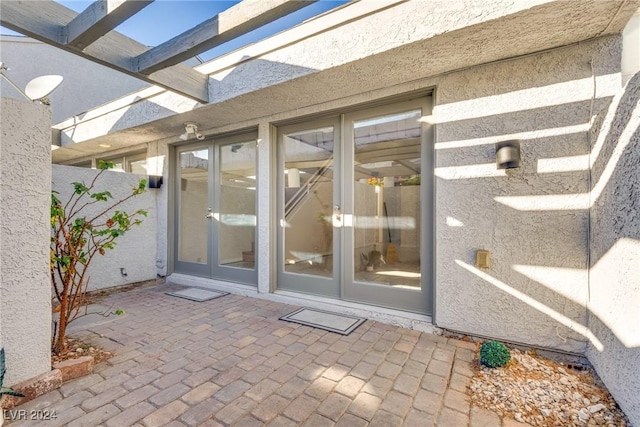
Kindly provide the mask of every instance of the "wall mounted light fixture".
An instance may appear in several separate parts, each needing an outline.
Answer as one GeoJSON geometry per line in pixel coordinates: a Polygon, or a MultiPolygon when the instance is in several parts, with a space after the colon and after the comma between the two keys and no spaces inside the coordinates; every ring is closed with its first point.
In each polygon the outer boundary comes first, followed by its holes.
{"type": "Polygon", "coordinates": [[[149,179],[148,184],[149,188],[156,189],[162,188],[161,187],[163,183],[163,178],[160,174],[160,176],[156,175],[149,175],[149,179]]]}
{"type": "Polygon", "coordinates": [[[185,133],[181,134],[179,138],[182,140],[187,140],[193,137],[194,137],[199,140],[203,140],[206,138],[202,134],[198,132],[198,124],[194,122],[186,122],[184,123],[185,133]]]}
{"type": "Polygon", "coordinates": [[[520,140],[509,140],[496,143],[495,147],[496,155],[496,163],[497,169],[505,169],[516,168],[521,166],[520,140]]]}
{"type": "Polygon", "coordinates": [[[24,91],[11,81],[5,72],[9,70],[3,62],[0,62],[0,75],[17,91],[29,101],[38,101],[46,105],[50,105],[50,100],[46,97],[50,94],[58,87],[63,80],[63,77],[59,75],[46,75],[35,78],[28,82],[24,91]]]}

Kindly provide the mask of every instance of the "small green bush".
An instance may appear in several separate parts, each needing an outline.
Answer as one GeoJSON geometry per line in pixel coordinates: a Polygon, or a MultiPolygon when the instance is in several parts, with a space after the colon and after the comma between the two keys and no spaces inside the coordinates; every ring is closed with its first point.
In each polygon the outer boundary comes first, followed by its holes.
{"type": "Polygon", "coordinates": [[[482,344],[480,351],[480,361],[482,364],[491,368],[501,367],[507,364],[511,357],[510,352],[506,346],[502,343],[497,341],[489,341],[482,344]]]}

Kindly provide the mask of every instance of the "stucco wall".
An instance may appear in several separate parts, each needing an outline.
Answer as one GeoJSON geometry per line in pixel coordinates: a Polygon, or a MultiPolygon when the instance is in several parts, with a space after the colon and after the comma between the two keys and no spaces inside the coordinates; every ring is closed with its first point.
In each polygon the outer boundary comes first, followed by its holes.
{"type": "MultiPolygon", "coordinates": [[[[149,213],[140,226],[135,226],[123,236],[117,239],[115,250],[107,251],[104,256],[96,256],[92,261],[89,268],[89,289],[93,290],[122,285],[156,278],[156,253],[157,249],[156,236],[157,223],[156,194],[157,189],[148,189],[145,193],[131,199],[117,208],[131,213],[138,209],[146,209],[149,213]],[[123,276],[120,271],[121,267],[126,269],[127,276],[123,276]]],[[[54,190],[59,192],[58,196],[63,202],[69,198],[73,190],[72,182],[84,182],[87,186],[99,171],[90,169],[69,166],[53,165],[52,185],[54,190]]],[[[134,174],[107,171],[99,179],[96,184],[96,190],[101,191],[109,190],[112,194],[115,201],[130,193],[142,177],[134,174]]],[[[99,203],[87,209],[89,214],[98,212],[99,203]]]]}
{"type": "Polygon", "coordinates": [[[60,124],[63,147],[102,136],[101,142],[118,143],[117,131],[126,129],[127,140],[133,143],[143,143],[178,132],[185,119],[201,123],[200,130],[206,134],[215,127],[234,124],[241,120],[252,119],[392,86],[416,79],[590,39],[597,35],[615,33],[623,24],[637,0],[621,5],[615,2],[565,2],[538,0],[476,2],[443,0],[431,2],[428,8],[421,1],[398,2],[356,2],[284,33],[197,67],[198,71],[211,75],[209,87],[211,104],[203,106],[176,95],[146,91],[135,94],[125,105],[118,102],[80,118],[60,124]],[[377,9],[360,15],[349,15],[349,10],[377,9]],[[181,119],[177,113],[187,113],[181,119]],[[344,14],[352,17],[343,21],[344,14]]]}
{"type": "Polygon", "coordinates": [[[1,98],[0,185],[0,325],[0,347],[5,347],[7,370],[4,386],[9,386],[50,371],[51,317],[50,282],[48,266],[49,260],[49,228],[48,224],[50,199],[50,134],[51,118],[49,109],[45,106],[7,98],[1,98]]]}
{"type": "MultiPolygon", "coordinates": [[[[2,60],[10,70],[6,73],[14,83],[23,89],[30,80],[39,76],[50,74],[62,75],[64,79],[58,88],[49,96],[51,100],[52,122],[57,123],[72,116],[77,115],[121,96],[149,85],[145,82],[51,46],[26,37],[2,35],[0,39],[2,54],[2,60]]],[[[4,96],[23,99],[4,79],[0,84],[4,96]]]]}
{"type": "Polygon", "coordinates": [[[589,345],[587,356],[617,401],[635,426],[640,424],[640,157],[640,72],[630,79],[623,93],[614,99],[610,109],[602,114],[600,131],[593,139],[593,183],[591,217],[591,238],[589,326],[601,343],[601,347],[589,345]]]}
{"type": "Polygon", "coordinates": [[[591,116],[606,106],[619,87],[620,37],[607,37],[585,44],[451,74],[438,83],[433,119],[436,124],[436,324],[441,327],[473,334],[583,354],[587,341],[595,339],[587,328],[588,192],[589,121],[591,116]],[[496,169],[494,142],[515,138],[521,140],[522,168],[505,171],[496,169]],[[491,269],[479,269],[474,266],[476,249],[490,250],[491,269]]]}

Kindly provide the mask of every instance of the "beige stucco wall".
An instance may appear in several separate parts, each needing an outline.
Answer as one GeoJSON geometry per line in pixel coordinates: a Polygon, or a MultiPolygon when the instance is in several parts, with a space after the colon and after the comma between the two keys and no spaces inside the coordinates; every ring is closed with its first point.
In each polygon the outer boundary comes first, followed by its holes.
{"type": "MultiPolygon", "coordinates": [[[[129,200],[117,208],[131,213],[138,209],[147,209],[148,215],[139,226],[135,226],[123,236],[116,240],[116,248],[102,256],[97,255],[92,261],[89,268],[89,289],[93,290],[143,281],[156,278],[156,254],[157,250],[156,235],[157,224],[156,189],[149,189],[144,193],[129,200]],[[121,275],[120,268],[126,268],[127,276],[121,275]]],[[[52,181],[53,189],[59,193],[58,197],[63,201],[68,200],[73,190],[72,182],[83,182],[88,186],[98,170],[69,166],[53,165],[53,172],[52,181]]],[[[106,171],[96,183],[96,190],[101,191],[109,190],[116,201],[125,196],[136,186],[140,179],[147,177],[126,173],[106,171]]],[[[98,204],[86,210],[88,214],[97,213],[98,204]]]]}
{"type": "Polygon", "coordinates": [[[438,84],[434,120],[436,124],[436,321],[438,326],[473,334],[583,354],[587,342],[594,338],[587,327],[587,250],[589,206],[588,135],[590,117],[606,106],[619,87],[620,45],[618,37],[607,37],[593,42],[449,75],[438,84]],[[521,139],[522,167],[507,171],[496,170],[494,142],[514,138],[521,139]],[[476,249],[491,251],[491,269],[479,269],[474,266],[476,249]]]}
{"type": "Polygon", "coordinates": [[[624,91],[615,98],[609,110],[602,113],[599,122],[600,132],[594,135],[592,158],[594,165],[592,177],[591,212],[589,326],[602,345],[589,345],[587,356],[611,392],[634,425],[640,425],[640,157],[640,72],[630,79],[624,91]]]}
{"type": "Polygon", "coordinates": [[[14,99],[1,98],[0,178],[0,348],[5,347],[7,371],[4,387],[47,373],[51,368],[50,350],[51,338],[51,297],[49,271],[49,217],[50,195],[50,137],[51,115],[48,107],[14,99]]]}

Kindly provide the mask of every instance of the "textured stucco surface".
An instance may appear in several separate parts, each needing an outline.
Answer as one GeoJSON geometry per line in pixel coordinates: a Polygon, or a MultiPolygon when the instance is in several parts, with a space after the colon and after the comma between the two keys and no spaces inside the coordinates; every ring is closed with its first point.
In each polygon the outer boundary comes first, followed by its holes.
{"type": "MultiPolygon", "coordinates": [[[[0,43],[2,51],[2,60],[10,69],[7,74],[15,84],[23,89],[31,79],[44,75],[53,74],[62,75],[64,79],[58,88],[49,96],[51,100],[52,122],[55,123],[84,112],[130,92],[148,86],[147,83],[75,55],[26,37],[16,36],[0,36],[0,43]]],[[[0,83],[3,96],[24,99],[3,78],[0,83]]]]}
{"type": "Polygon", "coordinates": [[[63,131],[63,144],[69,144],[69,151],[59,150],[53,157],[65,160],[74,155],[74,143],[91,140],[89,149],[95,149],[97,142],[119,144],[124,135],[132,145],[179,134],[181,123],[188,119],[199,122],[203,131],[262,117],[387,87],[449,71],[560,46],[619,31],[633,12],[635,0],[619,8],[620,2],[587,1],[583,2],[531,1],[454,2],[443,0],[424,8],[424,2],[417,1],[401,3],[360,19],[332,28],[278,49],[247,58],[229,68],[212,72],[210,82],[212,103],[199,108],[178,96],[165,93],[136,101],[90,119],[67,124],[63,131]]]}
{"type": "Polygon", "coordinates": [[[51,118],[49,109],[44,106],[13,99],[1,98],[0,178],[0,325],[0,347],[5,347],[7,370],[4,386],[8,386],[38,376],[50,370],[51,312],[49,266],[49,248],[50,164],[50,134],[51,118]]]}
{"type": "MultiPolygon", "coordinates": [[[[116,240],[116,246],[114,250],[106,252],[104,256],[96,255],[89,267],[89,289],[93,290],[122,285],[156,278],[156,257],[157,245],[156,240],[157,220],[156,189],[148,189],[145,193],[131,199],[119,206],[118,209],[130,212],[140,209],[146,209],[149,213],[140,226],[135,226],[127,233],[116,240]],[[125,268],[128,275],[123,277],[120,272],[120,268],[125,268]]],[[[73,190],[72,182],[83,182],[88,185],[98,171],[90,169],[58,165],[53,165],[52,185],[54,190],[59,192],[58,196],[63,202],[68,199],[73,190]]],[[[96,190],[101,191],[107,190],[111,192],[115,201],[129,194],[132,188],[136,186],[140,179],[145,177],[132,174],[106,171],[96,183],[96,190]]],[[[87,209],[87,214],[98,213],[97,209],[99,205],[95,205],[87,209]]]]}
{"type": "Polygon", "coordinates": [[[568,171],[548,169],[543,174],[540,168],[550,160],[559,159],[558,166],[589,153],[588,132],[593,84],[590,61],[600,86],[593,107],[600,108],[608,103],[619,82],[620,38],[608,37],[595,42],[448,75],[438,84],[434,119],[436,123],[436,322],[438,326],[468,333],[583,354],[589,334],[586,330],[588,205],[588,174],[587,165],[568,171]],[[494,143],[515,134],[521,139],[522,167],[505,172],[496,170],[494,143]],[[474,267],[476,249],[490,250],[492,267],[480,270],[474,267]]]}
{"type": "Polygon", "coordinates": [[[592,196],[590,249],[591,253],[589,317],[589,327],[602,343],[601,349],[589,345],[587,353],[589,359],[608,388],[634,425],[640,425],[640,174],[640,72],[631,78],[622,94],[614,100],[609,110],[603,113],[601,132],[594,137],[594,152],[597,156],[593,171],[594,190],[592,196]]]}

